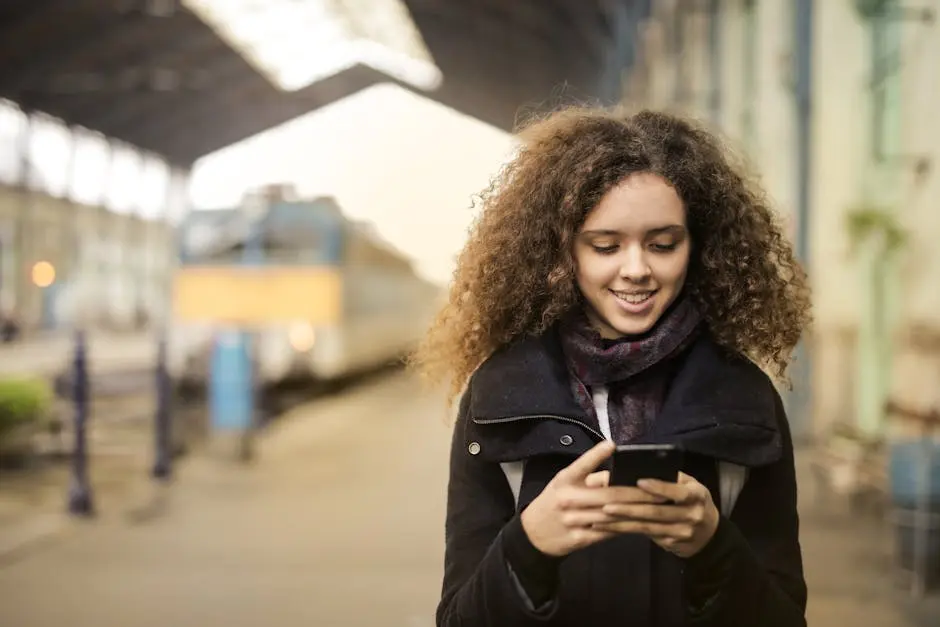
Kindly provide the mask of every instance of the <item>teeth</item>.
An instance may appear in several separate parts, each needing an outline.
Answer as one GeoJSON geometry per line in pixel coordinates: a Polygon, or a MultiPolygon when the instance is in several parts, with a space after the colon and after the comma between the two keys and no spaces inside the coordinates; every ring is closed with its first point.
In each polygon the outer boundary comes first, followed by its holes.
{"type": "Polygon", "coordinates": [[[640,304],[649,298],[652,294],[652,292],[630,293],[614,292],[615,296],[619,299],[632,304],[640,304]]]}

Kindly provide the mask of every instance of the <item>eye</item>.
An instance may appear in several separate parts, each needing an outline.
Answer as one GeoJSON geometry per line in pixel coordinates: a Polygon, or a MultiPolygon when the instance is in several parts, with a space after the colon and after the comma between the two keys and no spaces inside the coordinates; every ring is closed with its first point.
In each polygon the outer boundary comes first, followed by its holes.
{"type": "Polygon", "coordinates": [[[618,245],[603,246],[595,245],[591,245],[594,251],[600,254],[610,254],[614,252],[618,249],[618,245]]]}
{"type": "Polygon", "coordinates": [[[663,244],[659,243],[650,244],[652,249],[657,252],[670,252],[676,249],[678,243],[663,244]]]}

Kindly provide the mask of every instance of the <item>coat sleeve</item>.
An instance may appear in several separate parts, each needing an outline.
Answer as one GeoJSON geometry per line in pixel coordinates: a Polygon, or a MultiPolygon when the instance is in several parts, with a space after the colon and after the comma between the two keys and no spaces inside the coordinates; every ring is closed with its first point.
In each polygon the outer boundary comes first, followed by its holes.
{"type": "Polygon", "coordinates": [[[777,413],[783,452],[780,460],[769,466],[752,470],[729,519],[722,519],[714,538],[705,549],[686,563],[687,588],[693,603],[692,623],[698,627],[806,627],[805,613],[807,597],[799,538],[799,519],[797,509],[797,487],[792,439],[782,403],[777,397],[777,413]]]}
{"type": "Polygon", "coordinates": [[[498,464],[482,460],[468,453],[466,440],[468,393],[462,400],[452,440],[445,529],[445,557],[442,593],[436,614],[437,627],[520,627],[543,624],[555,615],[555,601],[544,607],[533,609],[512,573],[507,559],[509,543],[518,543],[524,535],[515,509],[515,501],[508,483],[498,464]]]}

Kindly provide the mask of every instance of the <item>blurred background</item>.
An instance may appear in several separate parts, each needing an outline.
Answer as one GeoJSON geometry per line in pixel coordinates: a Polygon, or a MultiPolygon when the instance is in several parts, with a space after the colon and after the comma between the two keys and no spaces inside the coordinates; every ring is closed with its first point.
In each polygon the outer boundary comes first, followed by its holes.
{"type": "Polygon", "coordinates": [[[425,390],[399,365],[441,301],[481,191],[515,151],[514,124],[527,115],[574,103],[669,109],[696,117],[720,132],[762,179],[814,284],[815,323],[800,347],[786,401],[796,442],[803,544],[812,625],[911,626],[940,625],[940,174],[935,161],[940,154],[940,0],[6,0],[0,4],[0,623],[5,627],[198,624],[431,626],[440,587],[449,428],[442,393],[425,390]]]}

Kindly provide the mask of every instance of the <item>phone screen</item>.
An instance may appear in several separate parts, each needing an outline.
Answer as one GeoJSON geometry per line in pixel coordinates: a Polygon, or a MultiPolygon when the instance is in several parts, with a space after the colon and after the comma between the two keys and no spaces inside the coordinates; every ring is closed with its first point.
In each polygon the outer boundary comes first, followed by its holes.
{"type": "Polygon", "coordinates": [[[677,482],[682,466],[682,451],[674,445],[622,445],[617,447],[613,457],[610,475],[610,485],[628,486],[635,486],[640,479],[654,479],[670,482],[677,482]]]}

